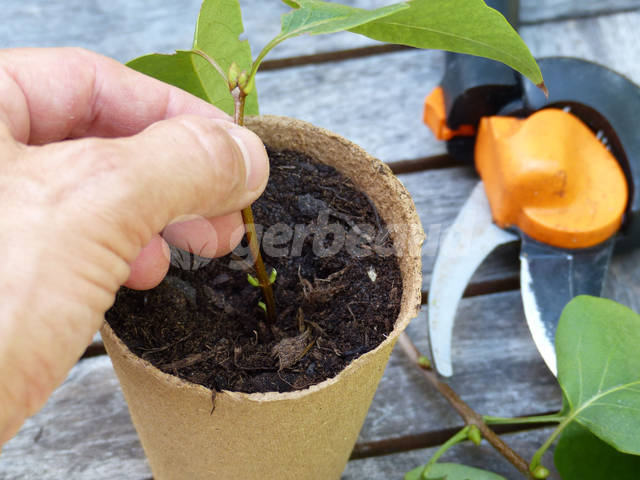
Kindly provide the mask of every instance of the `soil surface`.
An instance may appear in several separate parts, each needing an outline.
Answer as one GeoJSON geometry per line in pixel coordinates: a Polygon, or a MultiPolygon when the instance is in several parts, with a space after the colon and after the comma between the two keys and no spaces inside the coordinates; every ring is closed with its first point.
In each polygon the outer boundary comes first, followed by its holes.
{"type": "Polygon", "coordinates": [[[278,321],[272,326],[265,324],[266,316],[260,308],[261,291],[248,283],[247,274],[253,272],[247,246],[243,243],[230,255],[212,261],[174,248],[169,274],[159,286],[150,291],[134,291],[123,287],[105,317],[115,332],[134,353],[166,372],[217,391],[228,390],[244,392],[291,391],[305,388],[334,376],[353,360],[376,347],[392,330],[400,309],[402,290],[401,274],[386,227],[366,195],[355,190],[348,180],[332,168],[294,152],[270,152],[271,176],[266,191],[253,207],[256,225],[263,226],[262,249],[267,269],[276,268],[277,276],[274,287],[278,321]]]}

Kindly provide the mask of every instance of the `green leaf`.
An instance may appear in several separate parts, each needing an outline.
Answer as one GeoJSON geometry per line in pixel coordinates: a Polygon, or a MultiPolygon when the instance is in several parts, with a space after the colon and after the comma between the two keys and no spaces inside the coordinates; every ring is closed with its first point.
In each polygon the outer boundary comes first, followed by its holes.
{"type": "Polygon", "coordinates": [[[281,32],[278,41],[305,33],[313,35],[333,33],[350,29],[366,23],[381,19],[392,14],[408,8],[406,4],[398,4],[386,6],[370,11],[333,3],[316,0],[296,0],[295,2],[285,1],[292,7],[291,3],[296,3],[300,6],[293,11],[282,16],[281,32]]]}
{"type": "Polygon", "coordinates": [[[543,81],[540,70],[526,45],[502,15],[495,10],[490,8],[481,0],[413,0],[408,2],[409,8],[350,30],[380,41],[430,49],[439,49],[485,57],[502,62],[520,72],[538,85],[543,81]]]}
{"type": "Polygon", "coordinates": [[[640,469],[640,456],[625,454],[618,451],[598,438],[585,428],[574,422],[565,429],[555,449],[554,460],[556,467],[564,480],[600,480],[604,479],[627,480],[637,480],[640,469]]]}
{"type": "MultiPolygon", "coordinates": [[[[217,106],[229,114],[233,114],[234,106],[227,82],[219,74],[204,58],[188,52],[180,51],[172,55],[152,54],[137,58],[127,63],[130,67],[187,91],[217,106]]],[[[204,52],[216,61],[225,73],[234,60],[241,69],[251,70],[251,54],[248,42],[238,39],[244,30],[242,24],[241,13],[238,0],[205,0],[202,5],[196,28],[193,47],[204,52]]],[[[258,113],[256,90],[246,98],[245,113],[250,115],[258,113]]]]}
{"type": "MultiPolygon", "coordinates": [[[[506,480],[505,478],[492,472],[454,463],[435,463],[429,471],[427,479],[432,480],[506,480]]],[[[421,475],[424,465],[410,471],[405,475],[404,480],[424,480],[421,475]]]]}
{"type": "MultiPolygon", "coordinates": [[[[251,49],[247,40],[239,40],[244,31],[239,0],[204,0],[197,22],[194,37],[193,48],[203,51],[217,62],[224,72],[228,71],[233,61],[238,65],[240,72],[244,70],[248,72],[252,69],[251,49]]],[[[230,99],[224,104],[230,106],[229,110],[225,109],[228,113],[233,113],[233,102],[229,94],[227,83],[214,71],[214,78],[208,79],[206,87],[207,91],[211,97],[218,98],[226,94],[230,99]]],[[[245,114],[250,115],[258,114],[257,94],[255,90],[246,98],[245,109],[245,114]]],[[[196,68],[211,70],[211,66],[203,59],[195,57],[196,68]]]]}
{"type": "Polygon", "coordinates": [[[565,308],[559,322],[556,338],[558,369],[558,380],[563,391],[563,413],[566,417],[565,424],[575,420],[587,428],[602,440],[610,444],[622,452],[640,454],[640,368],[640,316],[626,307],[610,300],[586,296],[575,297],[565,308]]]}
{"type": "Polygon", "coordinates": [[[136,58],[127,63],[128,66],[140,72],[182,89],[207,101],[212,103],[204,87],[204,82],[199,77],[193,68],[193,55],[186,52],[179,52],[173,55],[157,54],[151,54],[136,58]]]}
{"type": "Polygon", "coordinates": [[[264,47],[254,62],[252,73],[254,75],[261,62],[270,50],[280,43],[287,39],[304,34],[316,35],[333,33],[350,29],[384,17],[408,8],[407,4],[398,4],[387,6],[374,10],[364,10],[343,5],[315,0],[282,0],[294,10],[282,16],[281,32],[264,47]]]}

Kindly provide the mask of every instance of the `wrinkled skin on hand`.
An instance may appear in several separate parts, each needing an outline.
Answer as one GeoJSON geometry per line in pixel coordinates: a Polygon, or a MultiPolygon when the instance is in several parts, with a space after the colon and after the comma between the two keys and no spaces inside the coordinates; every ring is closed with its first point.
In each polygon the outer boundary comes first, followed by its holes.
{"type": "Polygon", "coordinates": [[[266,186],[269,162],[260,139],[252,133],[231,123],[226,114],[191,95],[126,68],[113,60],[79,49],[20,49],[0,51],[0,249],[4,257],[0,265],[0,416],[0,446],[16,433],[25,418],[39,410],[55,387],[60,384],[101,325],[120,284],[142,289],[156,286],[167,272],[169,262],[167,241],[209,257],[226,254],[238,243],[244,230],[239,210],[254,201],[266,186]]]}

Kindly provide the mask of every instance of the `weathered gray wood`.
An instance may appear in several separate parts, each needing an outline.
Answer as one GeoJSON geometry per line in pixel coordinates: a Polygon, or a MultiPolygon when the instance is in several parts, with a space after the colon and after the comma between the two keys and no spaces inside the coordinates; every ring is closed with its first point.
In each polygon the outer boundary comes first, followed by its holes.
{"type": "MultiPolygon", "coordinates": [[[[458,310],[452,351],[454,374],[449,383],[471,406],[481,413],[497,416],[513,416],[553,411],[560,407],[561,397],[555,380],[545,367],[531,340],[524,317],[518,291],[463,299],[458,310]]],[[[373,402],[358,442],[368,442],[445,429],[459,424],[459,417],[423,378],[397,346],[373,402]]],[[[429,354],[427,335],[427,308],[423,306],[423,311],[409,326],[407,332],[422,353],[429,354]]]]}
{"type": "Polygon", "coordinates": [[[132,424],[114,372],[107,356],[101,356],[78,362],[62,386],[55,391],[41,412],[27,421],[17,436],[4,446],[0,459],[0,478],[7,480],[47,479],[54,480],[67,478],[92,480],[121,478],[141,480],[150,476],[145,457],[132,424]]]}
{"type": "Polygon", "coordinates": [[[638,28],[640,24],[640,11],[636,11],[605,16],[560,22],[554,22],[521,28],[522,36],[534,55],[538,57],[551,56],[574,56],[590,60],[607,66],[627,76],[636,83],[640,84],[640,64],[637,60],[640,53],[640,32],[638,28]]]}
{"type": "MultiPolygon", "coordinates": [[[[51,2],[43,0],[4,0],[3,5],[3,24],[0,33],[0,47],[17,46],[49,46],[72,45],[83,46],[123,61],[151,52],[170,53],[176,49],[184,49],[190,45],[201,0],[168,1],[149,3],[142,0],[101,2],[97,0],[70,0],[63,2],[51,2]]],[[[530,23],[639,8],[639,0],[588,0],[577,2],[570,0],[522,0],[521,5],[521,21],[530,23]]],[[[289,10],[283,3],[273,0],[267,5],[261,0],[241,0],[245,28],[255,54],[279,31],[279,16],[289,10]]],[[[317,38],[304,37],[281,44],[272,53],[271,58],[283,58],[366,46],[378,43],[364,37],[350,34],[338,34],[317,38]]],[[[346,0],[342,3],[362,8],[374,8],[395,2],[391,0],[346,0]]]]}
{"type": "MultiPolygon", "coordinates": [[[[406,472],[418,466],[425,464],[438,448],[432,448],[415,450],[391,455],[367,458],[349,462],[341,480],[401,480],[406,472]]],[[[489,470],[502,475],[507,479],[512,480],[523,478],[521,474],[495,451],[485,440],[479,447],[467,443],[454,446],[439,461],[464,464],[478,468],[489,470]]],[[[530,460],[534,453],[552,432],[552,427],[505,435],[501,437],[519,454],[526,460],[530,460]]],[[[552,454],[549,450],[543,457],[542,462],[553,473],[547,478],[551,480],[561,479],[554,467],[552,454]]]]}
{"type": "MultiPolygon", "coordinates": [[[[439,169],[399,175],[399,177],[411,195],[414,201],[427,237],[423,249],[423,291],[428,290],[432,272],[439,246],[449,228],[474,187],[479,182],[472,166],[443,169],[439,169]]],[[[472,282],[485,282],[517,277],[519,273],[518,244],[512,244],[498,249],[486,259],[473,277],[472,282]]]]}
{"type": "Polygon", "coordinates": [[[578,2],[574,0],[524,0],[520,2],[520,21],[526,24],[528,23],[552,21],[560,19],[566,19],[587,16],[603,15],[640,8],[640,1],[636,0],[608,0],[604,1],[592,0],[583,0],[578,2]]]}
{"type": "Polygon", "coordinates": [[[436,140],[422,122],[422,106],[424,98],[440,81],[443,58],[442,52],[428,51],[405,51],[395,53],[281,70],[263,72],[258,75],[256,83],[258,89],[262,113],[288,116],[303,119],[342,135],[360,145],[373,155],[387,162],[434,155],[445,151],[444,144],[436,140]]]}

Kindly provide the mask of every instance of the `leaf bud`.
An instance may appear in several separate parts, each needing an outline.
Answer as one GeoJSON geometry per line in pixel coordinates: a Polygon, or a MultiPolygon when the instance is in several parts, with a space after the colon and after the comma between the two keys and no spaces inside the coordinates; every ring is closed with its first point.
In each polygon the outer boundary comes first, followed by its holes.
{"type": "Polygon", "coordinates": [[[238,86],[239,75],[239,71],[238,66],[235,62],[232,62],[229,68],[228,73],[228,81],[229,89],[232,90],[238,86]]]}
{"type": "Polygon", "coordinates": [[[248,82],[243,88],[243,92],[247,95],[248,95],[254,90],[255,86],[255,75],[250,78],[248,82]]]}
{"type": "Polygon", "coordinates": [[[539,480],[543,480],[547,478],[550,474],[550,472],[547,468],[542,465],[538,465],[532,472],[532,476],[536,479],[539,480]]]}
{"type": "Polygon", "coordinates": [[[247,280],[249,284],[255,287],[259,287],[260,285],[258,279],[254,277],[250,274],[247,274],[247,280]]]}
{"type": "Polygon", "coordinates": [[[425,356],[420,356],[418,359],[418,364],[421,368],[426,369],[430,369],[431,367],[431,362],[429,358],[425,356]]]}
{"type": "Polygon", "coordinates": [[[246,87],[248,76],[245,70],[243,70],[239,75],[237,81],[238,81],[238,85],[241,89],[245,89],[243,88],[246,87]]]}
{"type": "Polygon", "coordinates": [[[476,425],[470,425],[469,428],[468,433],[468,437],[471,442],[478,446],[481,444],[482,439],[482,435],[479,429],[476,425]]]}
{"type": "Polygon", "coordinates": [[[275,268],[272,268],[271,273],[270,271],[269,282],[270,284],[274,284],[276,280],[277,276],[277,272],[275,268]]]}
{"type": "Polygon", "coordinates": [[[260,301],[259,300],[258,305],[266,314],[267,312],[266,304],[264,302],[260,301]]]}

